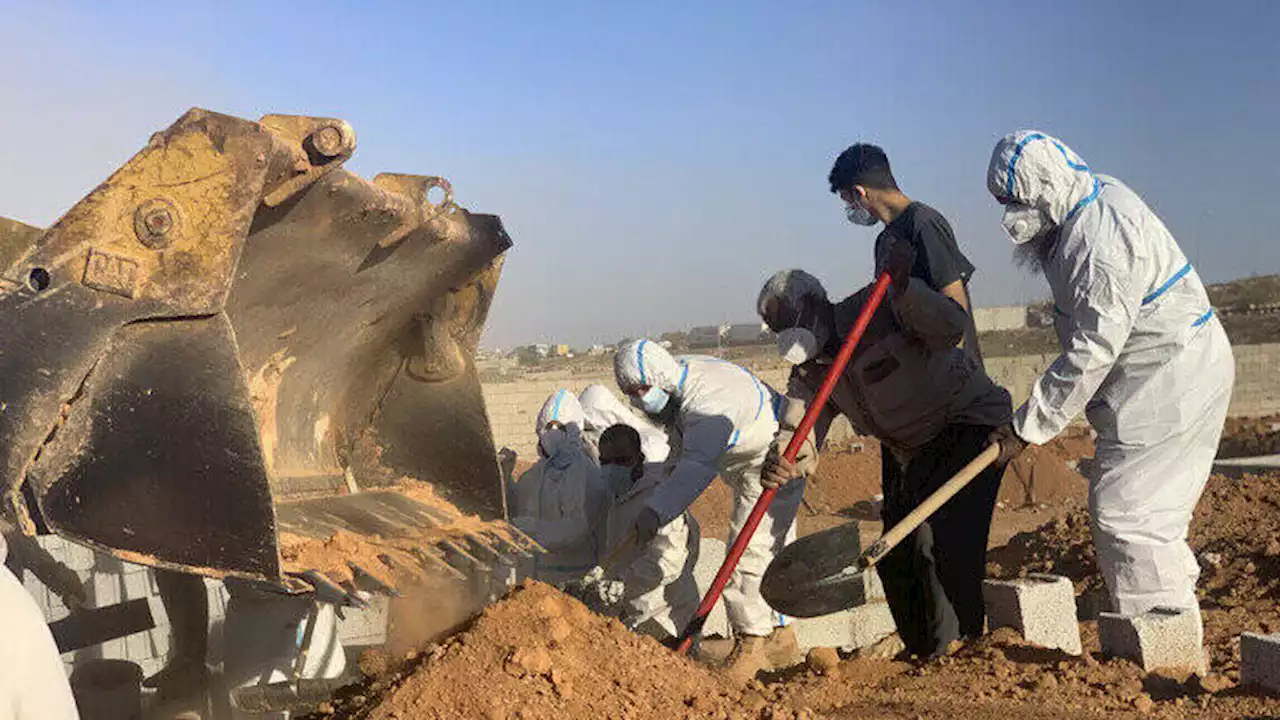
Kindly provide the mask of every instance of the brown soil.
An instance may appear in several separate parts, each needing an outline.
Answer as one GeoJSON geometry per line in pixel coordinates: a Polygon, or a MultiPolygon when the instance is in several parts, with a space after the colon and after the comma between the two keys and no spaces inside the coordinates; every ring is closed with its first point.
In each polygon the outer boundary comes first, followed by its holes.
{"type": "MultiPolygon", "coordinates": [[[[1030,646],[1004,628],[942,660],[924,665],[873,659],[847,658],[833,667],[829,656],[737,688],[716,672],[679,658],[649,639],[629,634],[616,621],[593,616],[583,605],[540,584],[528,583],[482,614],[462,632],[423,653],[396,651],[390,658],[365,658],[366,681],[344,693],[324,717],[339,720],[439,718],[754,718],[775,717],[1000,719],[1019,717],[1280,717],[1280,699],[1239,687],[1239,632],[1280,632],[1280,473],[1236,480],[1212,476],[1193,519],[1189,540],[1204,568],[1199,588],[1213,672],[1207,678],[1148,674],[1129,661],[1105,659],[1100,655],[1095,622],[1081,623],[1086,655],[1078,659],[1030,646]]],[[[1093,554],[1088,515],[1082,504],[1086,483],[1065,464],[1093,451],[1086,433],[1035,449],[1007,474],[993,527],[989,574],[996,578],[1048,571],[1070,577],[1087,603],[1103,589],[1093,554]],[[1033,503],[1024,505],[1027,475],[1033,478],[1033,503]]],[[[827,454],[807,497],[814,513],[801,509],[801,532],[844,521],[859,511],[859,504],[879,492],[879,449],[870,442],[862,453],[827,454]]],[[[707,536],[724,536],[731,505],[727,488],[717,482],[695,507],[707,536]]],[[[871,535],[879,534],[879,523],[866,523],[871,535]]]]}
{"type": "MultiPolygon", "coordinates": [[[[370,719],[455,717],[550,718],[621,717],[637,718],[728,717],[932,718],[1093,717],[1280,717],[1280,700],[1236,687],[1239,677],[1238,635],[1241,631],[1280,632],[1280,474],[1236,480],[1213,476],[1193,520],[1190,542],[1205,566],[1200,589],[1213,672],[1206,678],[1148,674],[1129,661],[1104,659],[1099,651],[1095,622],[1081,623],[1086,655],[1078,659],[1030,646],[1006,628],[960,649],[952,657],[925,665],[870,659],[847,659],[832,668],[828,659],[778,674],[744,688],[733,687],[717,673],[685,661],[650,640],[630,634],[614,621],[594,616],[575,601],[541,585],[529,583],[489,609],[466,630],[400,668],[345,693],[330,717],[370,719]]],[[[997,511],[997,524],[1039,518],[1039,526],[992,550],[989,572],[997,578],[1045,570],[1071,577],[1082,592],[1101,588],[1093,557],[1087,511],[1066,500],[1061,507],[997,511]]],[[[866,492],[861,474],[837,485],[847,492],[866,492]]],[[[382,659],[363,664],[382,668],[382,659]]],[[[845,459],[827,465],[838,469],[845,459]]]]}
{"type": "Polygon", "coordinates": [[[756,690],[734,686],[717,673],[669,651],[652,639],[631,634],[618,621],[594,615],[581,603],[545,585],[529,581],[480,615],[468,629],[422,654],[412,656],[400,671],[367,680],[365,685],[342,694],[323,717],[399,720],[422,718],[520,718],[524,720],[598,718],[812,717],[789,699],[771,701],[756,690]]]}
{"type": "Polygon", "coordinates": [[[439,526],[407,529],[405,535],[396,537],[364,536],[342,530],[326,538],[313,538],[285,532],[280,533],[280,549],[283,568],[290,573],[317,570],[339,584],[352,584],[356,579],[351,566],[358,567],[377,583],[392,586],[403,584],[417,584],[439,576],[444,560],[434,558],[433,545],[441,540],[481,531],[500,534],[510,539],[510,529],[505,524],[485,522],[477,517],[463,514],[453,505],[440,497],[430,485],[405,478],[392,489],[365,491],[369,493],[397,493],[430,508],[441,522],[439,526]]]}
{"type": "Polygon", "coordinates": [[[1243,418],[1228,418],[1225,425],[1222,439],[1219,445],[1218,457],[1223,458],[1245,457],[1280,453],[1280,415],[1271,415],[1263,417],[1243,418]]]}

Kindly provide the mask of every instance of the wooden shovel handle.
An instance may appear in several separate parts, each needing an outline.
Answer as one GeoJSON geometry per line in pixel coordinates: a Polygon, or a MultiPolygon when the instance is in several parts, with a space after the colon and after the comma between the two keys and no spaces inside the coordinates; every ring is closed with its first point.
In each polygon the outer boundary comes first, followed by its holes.
{"type": "Polygon", "coordinates": [[[866,569],[874,566],[890,551],[938,510],[943,505],[967,485],[970,481],[994,462],[999,456],[1001,446],[997,443],[992,443],[988,448],[970,462],[943,485],[931,494],[905,517],[886,532],[859,557],[857,565],[861,569],[866,569]]]}

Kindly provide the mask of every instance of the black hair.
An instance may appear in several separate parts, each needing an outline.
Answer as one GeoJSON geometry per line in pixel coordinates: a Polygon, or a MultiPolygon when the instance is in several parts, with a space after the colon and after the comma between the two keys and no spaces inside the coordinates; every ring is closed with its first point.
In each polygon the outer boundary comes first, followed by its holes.
{"type": "Polygon", "coordinates": [[[622,424],[615,424],[604,430],[599,441],[599,445],[618,443],[625,444],[628,448],[633,449],[637,452],[640,452],[642,448],[641,438],[637,430],[628,425],[622,424]]]}
{"type": "Polygon", "coordinates": [[[847,148],[838,156],[828,176],[830,189],[833,194],[857,185],[880,190],[897,190],[898,186],[892,173],[889,161],[883,149],[873,144],[858,143],[847,148]]]}

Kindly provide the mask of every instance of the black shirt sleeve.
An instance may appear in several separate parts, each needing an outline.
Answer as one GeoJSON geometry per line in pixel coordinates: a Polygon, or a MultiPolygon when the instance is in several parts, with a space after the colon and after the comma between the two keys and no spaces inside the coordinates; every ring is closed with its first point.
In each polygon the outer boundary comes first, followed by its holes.
{"type": "Polygon", "coordinates": [[[959,280],[968,281],[975,268],[960,250],[950,225],[940,213],[920,203],[915,203],[886,228],[876,243],[877,263],[877,273],[882,270],[889,246],[895,238],[907,238],[913,245],[916,252],[916,259],[911,276],[921,279],[934,290],[938,290],[959,280]]]}
{"type": "Polygon", "coordinates": [[[921,218],[916,228],[914,240],[917,256],[914,274],[927,282],[933,289],[938,290],[959,280],[968,281],[975,268],[960,250],[949,224],[940,214],[932,213],[930,217],[921,218]]]}

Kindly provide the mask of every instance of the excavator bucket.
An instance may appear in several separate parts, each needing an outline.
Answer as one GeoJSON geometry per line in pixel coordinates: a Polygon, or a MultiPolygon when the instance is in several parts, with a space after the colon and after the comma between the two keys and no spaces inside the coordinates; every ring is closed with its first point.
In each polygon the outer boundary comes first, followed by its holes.
{"type": "Polygon", "coordinates": [[[307,569],[306,546],[344,536],[370,540],[385,563],[404,558],[453,566],[528,550],[530,542],[507,524],[497,460],[473,359],[510,241],[497,217],[470,213],[454,205],[450,183],[439,177],[384,174],[367,181],[341,168],[356,146],[354,131],[339,119],[271,115],[255,122],[196,109],[183,116],[46,231],[0,218],[0,492],[29,532],[50,531],[131,561],[190,573],[281,582],[307,569]]]}

